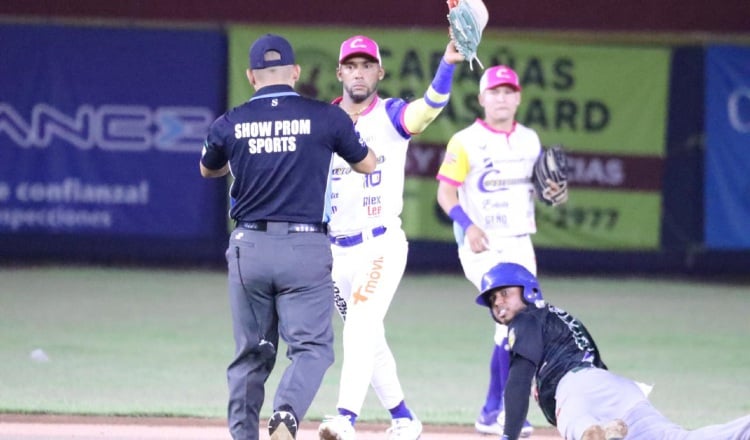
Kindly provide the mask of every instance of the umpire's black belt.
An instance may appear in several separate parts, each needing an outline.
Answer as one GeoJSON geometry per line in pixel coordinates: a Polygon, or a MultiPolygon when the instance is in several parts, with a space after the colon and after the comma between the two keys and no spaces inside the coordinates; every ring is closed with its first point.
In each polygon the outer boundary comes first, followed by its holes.
{"type": "Polygon", "coordinates": [[[281,222],[255,221],[253,222],[238,222],[237,227],[244,229],[256,231],[267,231],[268,227],[268,223],[288,223],[288,232],[293,233],[310,232],[323,233],[327,233],[327,224],[323,223],[303,223],[281,222]]]}
{"type": "MultiPolygon", "coordinates": [[[[357,245],[362,243],[365,239],[363,233],[358,233],[353,235],[347,236],[329,236],[331,243],[343,247],[349,247],[357,245]]],[[[371,229],[371,235],[373,238],[384,234],[387,228],[384,226],[379,226],[371,229]]]]}

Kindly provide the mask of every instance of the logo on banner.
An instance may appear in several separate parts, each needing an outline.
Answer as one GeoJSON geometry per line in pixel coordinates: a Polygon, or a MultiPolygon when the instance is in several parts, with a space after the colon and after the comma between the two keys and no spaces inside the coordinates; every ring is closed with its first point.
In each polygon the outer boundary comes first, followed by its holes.
{"type": "Polygon", "coordinates": [[[80,105],[71,116],[45,103],[38,103],[33,106],[29,123],[24,119],[15,108],[8,104],[0,102],[0,136],[7,136],[19,146],[26,148],[35,147],[44,149],[57,140],[65,142],[77,148],[85,150],[97,147],[103,150],[116,151],[144,151],[152,149],[174,152],[185,152],[194,153],[200,149],[208,129],[214,118],[213,112],[207,107],[169,106],[153,108],[137,105],[119,105],[107,104],[96,107],[88,104],[80,105]]]}

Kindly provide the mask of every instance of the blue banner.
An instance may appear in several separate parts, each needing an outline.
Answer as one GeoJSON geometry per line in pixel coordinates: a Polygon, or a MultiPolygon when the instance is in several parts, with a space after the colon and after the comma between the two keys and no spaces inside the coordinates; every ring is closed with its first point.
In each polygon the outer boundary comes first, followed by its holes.
{"type": "Polygon", "coordinates": [[[200,177],[198,162],[207,127],[225,107],[226,39],[220,31],[209,31],[26,25],[0,25],[0,234],[28,234],[136,236],[181,238],[215,236],[226,229],[226,212],[214,209],[227,184],[222,178],[211,182],[200,177]]]}
{"type": "Polygon", "coordinates": [[[705,243],[708,248],[719,249],[750,249],[750,235],[747,230],[750,223],[750,47],[722,46],[708,47],[706,58],[706,117],[705,202],[705,243]]]}

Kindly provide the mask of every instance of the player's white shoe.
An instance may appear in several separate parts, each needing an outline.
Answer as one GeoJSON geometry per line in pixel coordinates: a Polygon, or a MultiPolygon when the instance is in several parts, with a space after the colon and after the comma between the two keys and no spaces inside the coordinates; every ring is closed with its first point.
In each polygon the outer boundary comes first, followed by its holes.
{"type": "MultiPolygon", "coordinates": [[[[489,413],[481,413],[475,422],[475,427],[476,431],[482,434],[498,435],[502,436],[504,431],[505,415],[504,411],[494,411],[489,413]]],[[[534,429],[528,420],[525,420],[520,435],[521,438],[525,438],[530,437],[533,433],[534,429]]]]}
{"type": "Polygon", "coordinates": [[[354,427],[351,423],[350,417],[346,415],[337,415],[333,416],[326,416],[318,428],[319,440],[356,440],[356,435],[354,427]]]}
{"type": "Polygon", "coordinates": [[[482,434],[499,435],[503,435],[503,425],[497,421],[501,411],[494,411],[487,413],[482,411],[478,417],[474,424],[476,431],[482,434]]]}
{"type": "Polygon", "coordinates": [[[523,423],[522,430],[521,429],[520,437],[525,438],[530,437],[533,433],[534,429],[533,427],[528,420],[523,423]]]}
{"type": "Polygon", "coordinates": [[[412,414],[413,419],[405,418],[400,418],[392,419],[391,427],[386,430],[389,440],[416,440],[420,438],[423,427],[421,422],[412,414]]]}

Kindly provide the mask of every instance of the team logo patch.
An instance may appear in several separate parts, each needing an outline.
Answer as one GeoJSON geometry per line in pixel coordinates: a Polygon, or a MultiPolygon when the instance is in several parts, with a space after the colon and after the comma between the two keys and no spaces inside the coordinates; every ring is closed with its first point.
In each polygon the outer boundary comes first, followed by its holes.
{"type": "Polygon", "coordinates": [[[508,335],[508,343],[511,350],[512,350],[515,343],[516,337],[514,328],[511,328],[508,335]]]}

